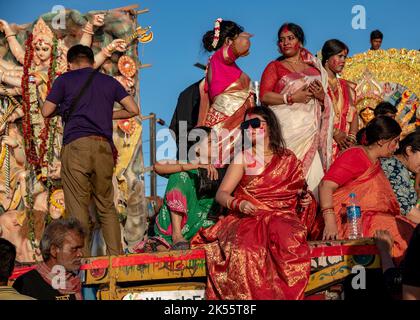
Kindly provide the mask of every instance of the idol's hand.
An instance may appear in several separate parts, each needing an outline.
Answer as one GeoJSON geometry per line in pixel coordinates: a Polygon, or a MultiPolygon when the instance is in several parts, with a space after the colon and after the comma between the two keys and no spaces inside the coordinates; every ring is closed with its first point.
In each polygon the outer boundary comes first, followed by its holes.
{"type": "Polygon", "coordinates": [[[127,44],[125,40],[121,39],[116,39],[112,41],[111,46],[114,50],[121,52],[122,52],[126,51],[127,47],[127,44]]]}
{"type": "Polygon", "coordinates": [[[6,128],[7,122],[4,122],[0,127],[0,137],[3,133],[4,134],[6,128]]]}
{"type": "Polygon", "coordinates": [[[2,136],[1,139],[1,146],[6,145],[12,148],[16,148],[18,145],[18,143],[16,139],[11,137],[7,135],[8,136],[2,136]]]}
{"type": "Polygon", "coordinates": [[[0,19],[0,31],[3,32],[4,32],[7,36],[9,32],[10,34],[12,30],[11,29],[7,21],[6,21],[2,19],[0,19]]]}

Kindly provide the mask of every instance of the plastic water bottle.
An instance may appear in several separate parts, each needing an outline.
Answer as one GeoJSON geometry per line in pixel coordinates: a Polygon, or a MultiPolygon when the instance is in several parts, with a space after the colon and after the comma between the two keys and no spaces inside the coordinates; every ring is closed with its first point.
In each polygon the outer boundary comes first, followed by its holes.
{"type": "Polygon", "coordinates": [[[356,239],[361,238],[363,237],[362,232],[362,222],[361,209],[359,204],[354,193],[351,193],[350,196],[349,204],[347,207],[347,211],[348,233],[348,239],[356,239]]]}

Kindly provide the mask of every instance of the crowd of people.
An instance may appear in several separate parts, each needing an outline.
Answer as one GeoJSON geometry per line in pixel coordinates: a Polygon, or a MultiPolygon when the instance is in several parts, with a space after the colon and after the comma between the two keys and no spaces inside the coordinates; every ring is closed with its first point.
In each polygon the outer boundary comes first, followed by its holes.
{"type": "MultiPolygon", "coordinates": [[[[256,106],[250,79],[236,64],[236,60],[249,54],[252,36],[236,23],[218,18],[213,29],[203,35],[203,46],[211,55],[204,80],[195,86],[200,96],[199,110],[192,132],[201,137],[193,147],[195,157],[189,161],[160,161],[153,166],[156,172],[169,178],[162,206],[156,217],[153,235],[138,245],[139,252],[150,252],[202,248],[206,251],[207,279],[206,295],[208,299],[303,299],[311,268],[309,241],[347,239],[349,227],[345,210],[352,194],[356,195],[362,211],[362,232],[364,237],[376,237],[381,255],[384,272],[402,280],[401,294],[408,299],[420,299],[420,265],[418,257],[420,209],[419,190],[416,175],[420,173],[420,134],[417,130],[402,138],[402,129],[395,119],[396,107],[384,101],[375,108],[375,118],[362,128],[355,104],[355,84],[340,78],[350,48],[340,40],[332,39],[325,42],[320,56],[316,57],[305,48],[304,29],[293,23],[285,23],[278,30],[278,48],[282,56],[268,63],[262,74],[259,96],[262,106],[256,106]],[[219,133],[226,131],[238,131],[242,134],[225,137],[219,133]],[[212,161],[220,156],[230,159],[228,164],[212,161]]],[[[113,159],[111,120],[138,115],[138,107],[121,86],[111,79],[93,72],[93,55],[89,48],[80,45],[69,49],[68,58],[72,70],[57,79],[42,108],[43,117],[50,117],[59,105],[62,114],[75,112],[65,126],[62,176],[66,206],[74,219],[55,221],[48,226],[41,241],[42,263],[34,270],[17,279],[13,288],[0,287],[0,298],[21,299],[82,299],[80,281],[74,275],[87,251],[88,237],[85,233],[88,200],[92,193],[98,206],[109,255],[121,253],[111,182],[113,159]],[[96,90],[102,90],[104,95],[88,95],[82,106],[93,106],[91,110],[81,108],[74,112],[78,91],[71,84],[75,82],[84,83],[88,87],[92,80],[96,90]],[[67,286],[54,289],[51,271],[55,265],[63,265],[67,286]],[[113,101],[120,102],[124,109],[112,112],[113,101]],[[108,106],[102,117],[96,110],[108,106]]],[[[5,286],[11,273],[15,253],[11,244],[3,240],[0,244],[1,256],[0,285],[5,286]]],[[[383,36],[378,30],[371,34],[371,50],[379,50],[383,36]]]]}
{"type": "MultiPolygon", "coordinates": [[[[259,96],[262,106],[256,106],[250,98],[252,94],[247,75],[234,62],[249,53],[251,35],[234,22],[217,19],[213,30],[208,31],[203,37],[203,48],[212,53],[204,80],[197,84],[200,92],[199,114],[196,127],[190,132],[205,131],[204,137],[195,145],[197,158],[192,162],[163,160],[154,165],[157,173],[170,176],[161,211],[157,214],[154,236],[144,242],[144,251],[176,250],[180,248],[205,248],[208,272],[207,295],[208,299],[302,299],[309,279],[310,269],[308,240],[346,240],[350,231],[345,211],[352,193],[356,195],[362,211],[362,235],[392,244],[380,252],[385,260],[388,254],[396,269],[401,265],[418,221],[419,208],[417,175],[420,171],[419,131],[402,136],[402,130],[395,118],[397,111],[396,106],[385,101],[375,106],[375,118],[364,127],[356,107],[355,84],[340,77],[350,48],[338,39],[327,40],[317,58],[304,48],[305,36],[301,27],[292,23],[283,24],[278,30],[278,46],[281,56],[268,64],[262,74],[259,96]],[[244,139],[251,141],[251,148],[235,149],[236,135],[228,145],[219,143],[227,137],[218,135],[223,128],[241,128],[244,139]],[[201,193],[201,185],[205,179],[197,175],[199,169],[208,171],[208,180],[218,181],[212,195],[201,193]],[[229,154],[231,162],[225,173],[220,163],[212,162],[212,153],[229,154]],[[263,153],[258,153],[258,134],[263,136],[263,153]],[[203,152],[203,146],[207,146],[213,152],[203,152]],[[218,219],[210,219],[217,209],[218,219]],[[214,209],[214,202],[223,208],[214,209]]],[[[384,35],[376,29],[371,35],[371,50],[379,50],[384,35]]]]}

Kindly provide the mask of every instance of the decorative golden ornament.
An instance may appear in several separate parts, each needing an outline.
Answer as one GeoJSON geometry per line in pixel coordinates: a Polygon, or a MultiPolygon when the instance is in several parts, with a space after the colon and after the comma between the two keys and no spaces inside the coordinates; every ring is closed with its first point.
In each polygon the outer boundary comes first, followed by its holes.
{"type": "Polygon", "coordinates": [[[122,55],[124,56],[121,56],[118,62],[118,68],[121,74],[128,78],[130,78],[134,77],[137,71],[137,69],[136,62],[130,57],[126,55],[122,55]]]}
{"type": "Polygon", "coordinates": [[[412,131],[416,123],[420,125],[420,113],[418,111],[420,88],[420,52],[416,50],[398,49],[390,49],[386,50],[370,50],[347,59],[346,66],[342,73],[342,77],[347,80],[357,83],[356,90],[356,99],[355,104],[358,111],[365,124],[373,118],[373,111],[377,104],[382,101],[388,101],[396,106],[398,111],[396,119],[402,126],[404,131],[412,131]]]}

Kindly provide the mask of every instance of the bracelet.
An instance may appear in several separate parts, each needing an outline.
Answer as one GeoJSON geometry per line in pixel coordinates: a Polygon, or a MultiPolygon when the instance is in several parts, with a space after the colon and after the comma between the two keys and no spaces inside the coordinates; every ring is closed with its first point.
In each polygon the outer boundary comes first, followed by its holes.
{"type": "Polygon", "coordinates": [[[355,143],[357,142],[356,136],[353,134],[348,134],[347,138],[352,142],[355,143]]]}
{"type": "Polygon", "coordinates": [[[227,209],[232,210],[231,208],[231,204],[234,199],[228,199],[226,203],[226,207],[227,209]]]}
{"type": "Polygon", "coordinates": [[[235,198],[234,198],[231,203],[231,207],[230,210],[239,211],[240,211],[240,206],[241,204],[244,200],[239,199],[235,198]]]}
{"type": "Polygon", "coordinates": [[[321,209],[321,214],[322,212],[323,216],[327,214],[335,214],[335,212],[333,208],[323,208],[325,209],[321,209]]]}
{"type": "Polygon", "coordinates": [[[103,48],[101,51],[105,56],[110,57],[112,56],[112,54],[107,48],[103,48]]]}
{"type": "Polygon", "coordinates": [[[284,104],[288,104],[287,94],[286,92],[283,96],[283,98],[284,104]]]}
{"type": "Polygon", "coordinates": [[[16,34],[11,34],[6,36],[5,37],[6,40],[8,37],[16,36],[16,34]]]}
{"type": "Polygon", "coordinates": [[[288,105],[292,105],[293,103],[292,95],[290,92],[287,96],[287,103],[288,105]]]}
{"type": "Polygon", "coordinates": [[[231,203],[231,210],[237,210],[238,208],[237,209],[238,205],[238,199],[236,198],[234,198],[231,203]]]}
{"type": "Polygon", "coordinates": [[[332,209],[331,211],[326,211],[322,213],[323,217],[325,218],[326,215],[334,215],[335,217],[335,213],[332,209]]]}

